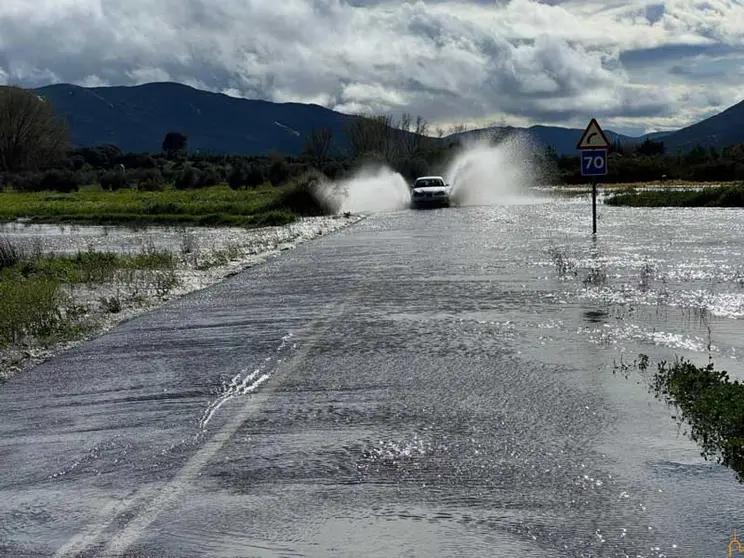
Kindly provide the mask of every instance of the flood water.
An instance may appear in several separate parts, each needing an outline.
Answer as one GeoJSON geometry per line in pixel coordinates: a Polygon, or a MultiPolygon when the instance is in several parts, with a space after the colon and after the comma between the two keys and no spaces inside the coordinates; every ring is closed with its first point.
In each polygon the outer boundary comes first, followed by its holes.
{"type": "Polygon", "coordinates": [[[0,466],[0,549],[44,556],[64,547],[72,555],[285,556],[467,556],[678,557],[725,556],[732,531],[744,528],[743,490],[730,470],[702,459],[699,450],[637,376],[612,373],[615,364],[645,353],[654,361],[682,356],[704,365],[709,357],[736,378],[744,378],[744,234],[744,212],[739,210],[599,208],[598,237],[591,238],[591,201],[581,197],[499,206],[380,213],[158,311],[128,322],[112,333],[0,386],[0,450],[8,457],[0,466]]]}

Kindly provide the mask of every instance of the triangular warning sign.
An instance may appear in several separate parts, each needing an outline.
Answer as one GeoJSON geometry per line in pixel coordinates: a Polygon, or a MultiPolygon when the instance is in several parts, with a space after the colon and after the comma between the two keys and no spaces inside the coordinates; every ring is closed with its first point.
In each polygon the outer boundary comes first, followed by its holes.
{"type": "Polygon", "coordinates": [[[583,133],[577,145],[577,150],[592,149],[610,149],[610,143],[604,133],[596,119],[592,118],[589,124],[583,133]]]}

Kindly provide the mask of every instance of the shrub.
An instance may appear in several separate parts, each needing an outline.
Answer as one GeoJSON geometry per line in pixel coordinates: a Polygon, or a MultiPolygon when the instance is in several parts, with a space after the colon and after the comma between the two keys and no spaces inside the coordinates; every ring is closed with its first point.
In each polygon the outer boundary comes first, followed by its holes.
{"type": "Polygon", "coordinates": [[[160,191],[164,190],[165,186],[162,174],[157,168],[149,168],[145,169],[140,169],[134,172],[134,178],[137,185],[137,189],[143,191],[160,191]]]}
{"type": "Polygon", "coordinates": [[[185,166],[178,174],[174,183],[176,188],[180,190],[191,189],[198,187],[201,177],[201,172],[190,166],[185,166]]]}
{"type": "Polygon", "coordinates": [[[221,176],[214,167],[208,165],[204,170],[199,172],[197,178],[197,187],[208,187],[220,184],[221,180],[221,176]]]}
{"type": "Polygon", "coordinates": [[[43,174],[39,185],[41,190],[48,190],[67,193],[78,191],[81,183],[81,176],[73,171],[65,170],[55,170],[48,171],[43,174]]]}
{"type": "Polygon", "coordinates": [[[288,180],[290,175],[288,166],[286,162],[281,160],[275,160],[269,168],[268,179],[273,185],[278,186],[284,183],[288,180]]]}
{"type": "Polygon", "coordinates": [[[233,166],[228,176],[228,184],[231,189],[236,190],[242,188],[246,186],[248,171],[246,165],[241,162],[233,166]]]}
{"type": "Polygon", "coordinates": [[[282,189],[282,192],[273,209],[286,211],[305,216],[317,216],[335,213],[336,209],[332,204],[331,200],[322,195],[320,188],[324,178],[319,172],[309,172],[304,175],[282,189]]]}
{"type": "Polygon", "coordinates": [[[100,179],[100,184],[103,189],[114,191],[130,187],[129,180],[127,174],[121,171],[108,171],[103,174],[100,179]]]}

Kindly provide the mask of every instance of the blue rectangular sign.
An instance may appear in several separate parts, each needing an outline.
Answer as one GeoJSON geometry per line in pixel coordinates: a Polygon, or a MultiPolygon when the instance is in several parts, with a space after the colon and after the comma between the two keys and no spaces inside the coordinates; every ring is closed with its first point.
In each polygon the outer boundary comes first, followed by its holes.
{"type": "Polygon", "coordinates": [[[608,169],[607,150],[601,149],[595,150],[583,150],[580,155],[581,159],[581,166],[582,176],[599,176],[608,174],[608,169]]]}

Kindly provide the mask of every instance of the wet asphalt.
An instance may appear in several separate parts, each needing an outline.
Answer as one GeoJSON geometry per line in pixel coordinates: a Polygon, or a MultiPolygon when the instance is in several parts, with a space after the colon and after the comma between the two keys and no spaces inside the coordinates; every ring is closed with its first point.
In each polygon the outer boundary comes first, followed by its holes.
{"type": "MultiPolygon", "coordinates": [[[[549,267],[537,267],[551,236],[566,233],[586,211],[569,204],[557,211],[539,205],[497,209],[465,208],[374,215],[349,228],[308,243],[268,263],[124,323],[112,331],[0,385],[0,556],[573,556],[725,556],[730,534],[744,518],[739,487],[730,471],[700,459],[696,446],[678,433],[669,413],[636,383],[609,373],[618,348],[598,346],[584,330],[609,317],[606,305],[556,296],[566,288],[549,267]]],[[[583,250],[592,246],[589,235],[573,232],[583,250]]]]}

